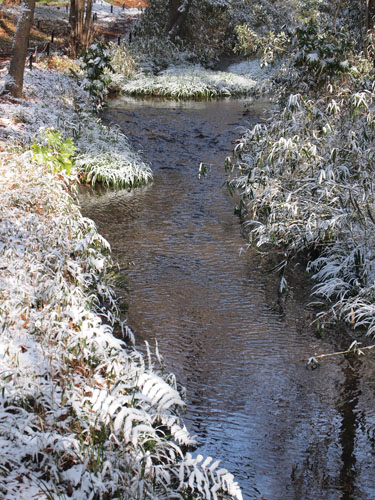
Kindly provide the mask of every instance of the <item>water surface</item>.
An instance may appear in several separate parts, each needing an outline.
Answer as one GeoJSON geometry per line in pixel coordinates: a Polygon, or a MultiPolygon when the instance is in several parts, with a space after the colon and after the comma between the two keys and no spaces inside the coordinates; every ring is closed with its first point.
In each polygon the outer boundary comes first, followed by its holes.
{"type": "Polygon", "coordinates": [[[235,474],[243,489],[244,498],[274,500],[321,499],[369,500],[375,498],[375,447],[374,362],[338,359],[325,362],[320,369],[309,372],[300,360],[320,352],[330,352],[338,347],[335,343],[317,338],[306,320],[306,299],[308,292],[303,280],[295,283],[288,299],[286,311],[282,315],[277,301],[277,277],[267,272],[270,264],[255,252],[241,251],[245,245],[238,220],[233,214],[233,200],[225,194],[223,161],[231,152],[242,127],[255,124],[262,117],[266,101],[257,101],[246,110],[242,101],[183,102],[141,101],[123,98],[113,101],[104,118],[118,124],[153,168],[155,178],[152,185],[129,192],[125,190],[98,195],[81,194],[83,213],[94,219],[100,231],[110,243],[115,257],[129,283],[129,303],[128,322],[135,332],[137,344],[142,347],[146,339],[151,345],[157,340],[167,367],[187,389],[188,407],[186,423],[200,443],[199,453],[222,458],[222,465],[235,474]],[[210,176],[198,180],[198,167],[201,161],[211,165],[210,176]]]}

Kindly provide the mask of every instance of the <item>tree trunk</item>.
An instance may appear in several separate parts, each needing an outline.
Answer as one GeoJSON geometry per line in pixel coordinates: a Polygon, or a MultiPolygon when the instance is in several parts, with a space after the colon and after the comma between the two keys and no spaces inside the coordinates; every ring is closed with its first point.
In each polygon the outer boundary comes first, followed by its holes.
{"type": "Polygon", "coordinates": [[[166,28],[166,32],[169,33],[171,29],[174,25],[178,17],[179,11],[178,13],[178,9],[180,6],[180,0],[169,0],[168,5],[168,20],[166,28]]]}
{"type": "Polygon", "coordinates": [[[76,57],[85,49],[87,49],[91,42],[92,36],[92,0],[71,0],[70,7],[70,14],[69,18],[70,26],[70,47],[72,57],[76,57]]]}
{"type": "Polygon", "coordinates": [[[186,20],[190,7],[192,3],[192,0],[169,0],[168,7],[168,21],[166,29],[169,39],[174,42],[176,38],[180,33],[181,29],[183,25],[186,20]]]}
{"type": "Polygon", "coordinates": [[[11,57],[9,70],[5,87],[4,92],[9,93],[13,96],[18,98],[22,96],[25,63],[28,45],[28,40],[33,19],[35,7],[35,0],[23,0],[21,7],[13,40],[11,57]]]}
{"type": "Polygon", "coordinates": [[[374,29],[375,23],[375,0],[366,0],[366,27],[367,31],[371,31],[374,29]]]}

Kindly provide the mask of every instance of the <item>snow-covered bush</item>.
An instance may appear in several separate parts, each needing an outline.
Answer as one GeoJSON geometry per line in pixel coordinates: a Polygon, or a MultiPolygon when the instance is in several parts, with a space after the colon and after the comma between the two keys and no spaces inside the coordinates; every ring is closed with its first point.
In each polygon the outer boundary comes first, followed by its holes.
{"type": "Polygon", "coordinates": [[[88,48],[80,59],[81,67],[84,77],[81,83],[84,90],[88,91],[92,99],[94,105],[96,109],[101,109],[108,94],[108,87],[111,81],[110,72],[114,72],[111,63],[111,55],[108,44],[102,41],[97,41],[88,48]]]}
{"type": "Polygon", "coordinates": [[[375,115],[375,96],[373,84],[363,80],[361,90],[345,88],[340,92],[329,85],[322,98],[309,99],[300,95],[291,95],[279,118],[276,113],[267,124],[259,124],[245,134],[236,146],[234,163],[228,160],[228,166],[236,172],[229,180],[230,186],[240,192],[242,200],[241,213],[246,209],[250,243],[262,248],[277,247],[283,250],[283,259],[280,269],[301,254],[310,256],[308,270],[312,272],[317,283],[314,294],[331,303],[331,312],[335,318],[344,318],[354,327],[365,327],[369,334],[375,334],[375,310],[373,306],[375,285],[374,253],[375,243],[374,165],[375,115]]]}
{"type": "Polygon", "coordinates": [[[133,56],[137,61],[139,69],[145,73],[152,73],[156,74],[171,65],[182,63],[194,58],[189,51],[182,50],[173,43],[165,36],[158,36],[152,33],[149,37],[139,36],[133,41],[130,49],[133,56]]]}
{"type": "MultiPolygon", "coordinates": [[[[149,4],[139,22],[137,28],[137,38],[142,39],[165,41],[169,47],[175,47],[169,50],[172,57],[176,49],[180,52],[186,52],[192,61],[204,64],[211,63],[218,58],[230,42],[227,31],[230,16],[231,2],[227,0],[193,0],[190,6],[186,20],[178,36],[172,44],[168,43],[167,27],[168,23],[168,0],[155,0],[149,4]]],[[[148,51],[155,65],[163,69],[161,62],[163,58],[165,64],[169,54],[163,50],[159,54],[157,50],[158,44],[152,45],[156,50],[148,51]]]]}
{"type": "Polygon", "coordinates": [[[292,30],[281,31],[277,34],[273,31],[260,35],[248,25],[241,25],[236,28],[238,43],[235,48],[236,52],[240,53],[248,57],[257,56],[261,57],[263,65],[274,63],[277,58],[284,58],[289,68],[294,67],[298,72],[294,71],[293,78],[299,80],[297,84],[301,85],[301,79],[309,88],[324,85],[328,80],[333,78],[337,79],[339,74],[355,73],[358,71],[353,62],[353,39],[348,30],[343,28],[339,30],[335,29],[330,25],[322,25],[311,19],[292,30]]]}
{"type": "MultiPolygon", "coordinates": [[[[304,20],[310,19],[317,12],[316,8],[329,3],[313,0],[301,2],[296,0],[276,0],[272,2],[265,0],[240,0],[236,1],[226,0],[193,0],[190,6],[186,20],[176,43],[184,50],[188,50],[203,64],[210,64],[223,54],[232,50],[236,42],[236,28],[241,25],[247,25],[259,35],[263,35],[271,30],[277,33],[283,30],[283,26],[293,29],[304,20]]],[[[139,30],[146,35],[155,35],[158,39],[167,36],[166,29],[168,21],[168,0],[156,0],[151,2],[144,15],[139,21],[139,30]]]]}
{"type": "Polygon", "coordinates": [[[333,77],[337,78],[339,73],[348,73],[351,71],[357,71],[353,68],[352,57],[353,44],[347,29],[336,30],[328,25],[320,26],[312,20],[311,20],[303,26],[297,28],[293,37],[293,64],[298,68],[316,84],[323,84],[328,79],[333,77]]]}
{"type": "Polygon", "coordinates": [[[146,183],[152,179],[152,174],[149,166],[144,163],[138,153],[133,151],[125,135],[117,129],[104,126],[100,119],[87,109],[88,92],[78,85],[75,79],[56,71],[46,71],[35,67],[32,72],[26,71],[24,88],[25,98],[16,102],[4,100],[0,102],[0,113],[6,118],[4,122],[5,126],[0,128],[0,137],[7,140],[8,144],[18,145],[24,148],[30,148],[33,143],[43,143],[45,129],[57,129],[61,132],[63,140],[72,138],[76,147],[76,164],[79,168],[80,176],[94,182],[99,180],[105,184],[121,187],[132,186],[146,183]]]}
{"type": "Polygon", "coordinates": [[[178,99],[186,99],[190,98],[199,99],[245,95],[249,93],[256,84],[255,80],[251,79],[251,75],[244,76],[228,72],[222,72],[206,70],[200,66],[185,65],[176,67],[172,66],[166,70],[161,72],[157,75],[147,74],[140,75],[133,79],[126,81],[121,85],[121,89],[124,94],[135,95],[150,95],[178,99]]]}
{"type": "Polygon", "coordinates": [[[123,76],[123,78],[128,78],[134,75],[138,68],[136,59],[131,52],[126,42],[122,41],[120,44],[110,43],[109,48],[111,56],[111,65],[114,72],[123,76]]]}
{"type": "Polygon", "coordinates": [[[291,43],[289,34],[283,31],[277,34],[273,31],[270,31],[263,35],[260,35],[248,25],[238,25],[236,31],[238,42],[234,49],[236,53],[240,53],[248,57],[260,56],[264,66],[274,62],[278,58],[285,56],[286,52],[289,48],[291,43]]]}
{"type": "MultiPolygon", "coordinates": [[[[174,377],[157,371],[151,358],[145,359],[127,343],[114,337],[112,325],[118,318],[118,312],[106,276],[110,262],[108,245],[98,233],[92,221],[82,217],[77,204],[69,189],[71,179],[63,171],[53,174],[49,168],[33,163],[30,152],[18,156],[2,153],[0,157],[0,385],[0,495],[3,500],[36,498],[47,500],[52,498],[97,499],[121,498],[125,500],[158,499],[242,499],[240,490],[230,474],[210,458],[194,457],[182,451],[193,442],[179,416],[179,409],[185,405],[174,377]]],[[[120,322],[125,336],[131,339],[129,328],[120,322]]]]}

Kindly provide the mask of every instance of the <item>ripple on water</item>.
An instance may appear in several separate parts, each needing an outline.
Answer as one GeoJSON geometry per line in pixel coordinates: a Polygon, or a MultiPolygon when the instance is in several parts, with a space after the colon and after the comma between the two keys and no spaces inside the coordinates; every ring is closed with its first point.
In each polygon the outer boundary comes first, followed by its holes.
{"type": "Polygon", "coordinates": [[[275,306],[277,278],[268,273],[261,257],[253,252],[240,252],[244,245],[238,221],[233,215],[233,203],[221,189],[225,178],[222,165],[242,127],[249,120],[255,124],[265,105],[264,101],[256,102],[252,115],[243,116],[243,102],[236,101],[172,103],[120,99],[114,103],[105,116],[121,125],[135,147],[142,148],[145,160],[152,163],[155,175],[153,185],[131,191],[107,192],[92,197],[83,193],[81,199],[84,213],[96,221],[102,234],[110,241],[115,257],[125,265],[130,288],[129,324],[134,328],[140,349],[145,339],[152,344],[157,339],[167,366],[188,389],[187,425],[198,438],[201,445],[197,452],[223,458],[222,464],[236,475],[244,491],[244,497],[271,500],[307,500],[326,499],[369,500],[375,498],[375,427],[373,361],[362,364],[346,360],[329,360],[318,370],[308,371],[300,360],[318,352],[328,352],[334,349],[328,340],[317,340],[304,321],[304,290],[296,285],[288,300],[288,313],[283,316],[275,306]],[[199,182],[197,174],[201,160],[212,165],[210,175],[199,182]]]}

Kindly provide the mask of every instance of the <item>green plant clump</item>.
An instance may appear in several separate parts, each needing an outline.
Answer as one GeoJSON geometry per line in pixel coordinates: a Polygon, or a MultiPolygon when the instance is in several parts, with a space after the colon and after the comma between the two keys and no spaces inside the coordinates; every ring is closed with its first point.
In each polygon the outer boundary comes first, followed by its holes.
{"type": "Polygon", "coordinates": [[[81,68],[84,73],[84,78],[82,84],[83,88],[88,91],[96,108],[98,109],[102,108],[108,93],[108,87],[111,81],[111,77],[109,73],[114,71],[111,64],[111,55],[108,44],[102,41],[99,41],[90,46],[90,47],[84,54],[81,59],[81,68]]]}
{"type": "Polygon", "coordinates": [[[46,144],[32,144],[32,152],[33,160],[40,165],[45,165],[54,173],[64,171],[70,176],[73,164],[73,157],[76,149],[71,138],[63,139],[60,132],[54,129],[47,129],[44,134],[47,142],[46,144]]]}

